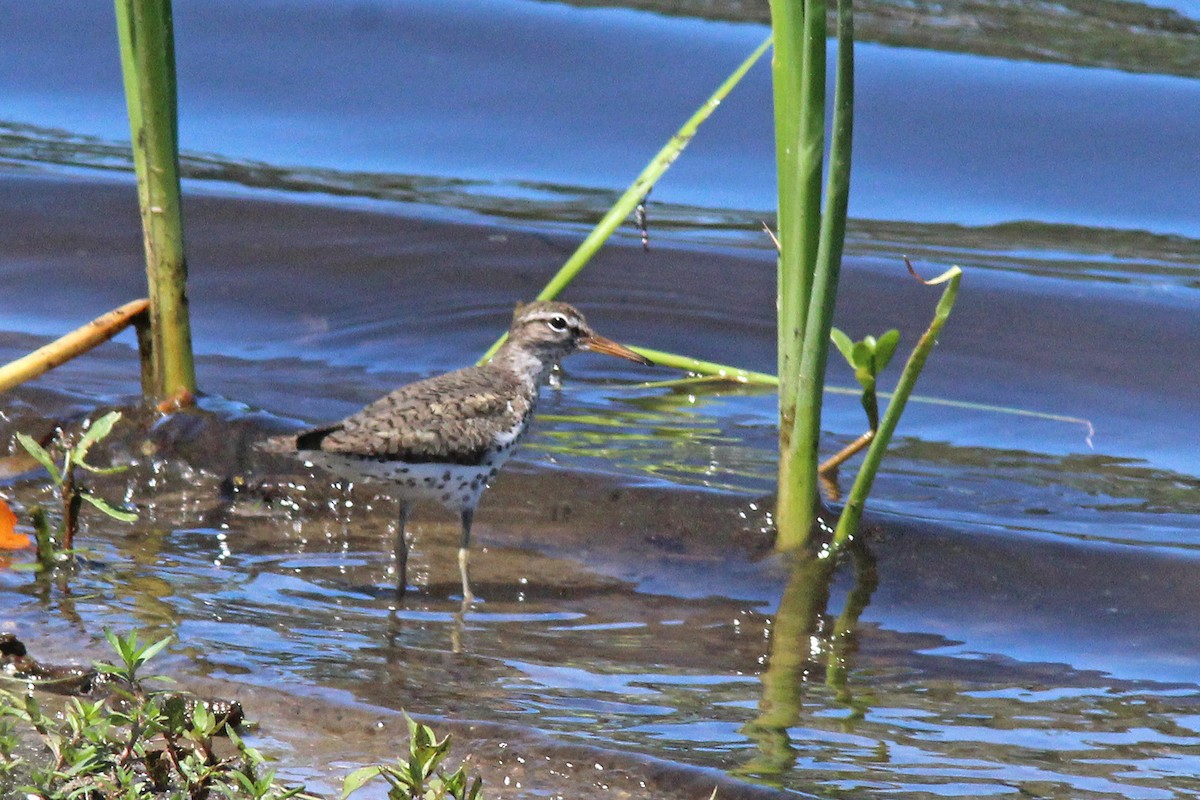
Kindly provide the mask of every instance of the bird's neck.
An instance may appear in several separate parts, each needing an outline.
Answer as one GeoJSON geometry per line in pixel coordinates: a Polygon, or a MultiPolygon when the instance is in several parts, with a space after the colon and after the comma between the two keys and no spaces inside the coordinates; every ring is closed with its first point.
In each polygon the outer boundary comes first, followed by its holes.
{"type": "Polygon", "coordinates": [[[511,341],[504,344],[494,356],[491,363],[508,370],[515,374],[535,392],[547,374],[553,367],[555,362],[544,355],[532,349],[515,345],[511,341]]]}

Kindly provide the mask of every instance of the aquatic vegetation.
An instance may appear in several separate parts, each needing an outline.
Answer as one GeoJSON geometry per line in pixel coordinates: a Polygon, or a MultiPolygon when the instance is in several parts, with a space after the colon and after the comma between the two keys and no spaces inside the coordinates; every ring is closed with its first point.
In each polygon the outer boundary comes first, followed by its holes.
{"type": "Polygon", "coordinates": [[[395,765],[382,765],[365,767],[355,771],[345,778],[342,796],[343,800],[377,777],[385,780],[391,787],[388,792],[389,800],[441,800],[446,797],[455,800],[480,800],[482,783],[478,776],[471,780],[462,764],[455,771],[448,773],[441,766],[450,749],[450,738],[448,734],[439,740],[429,726],[417,722],[405,715],[409,733],[409,759],[398,758],[395,765]]]}
{"type": "Polygon", "coordinates": [[[75,442],[58,437],[49,450],[26,434],[16,433],[17,442],[46,469],[58,492],[62,516],[56,529],[52,529],[45,511],[39,507],[31,509],[37,545],[38,562],[42,568],[53,568],[56,563],[69,557],[73,551],[82,504],[86,502],[111,518],[127,522],[136,520],[137,514],[126,509],[119,508],[80,484],[78,477],[78,469],[97,474],[113,474],[126,470],[126,466],[96,467],[86,460],[92,447],[108,436],[122,415],[116,411],[108,413],[91,423],[75,442]]]}
{"type": "MultiPolygon", "coordinates": [[[[946,287],[936,308],[933,320],[914,348],[908,359],[890,400],[884,416],[877,428],[873,425],[874,435],[839,518],[833,541],[833,547],[841,547],[856,533],[866,499],[872,486],[880,463],[922,369],[955,303],[962,272],[958,267],[953,267],[940,276],[924,283],[931,285],[945,283],[946,287]]],[[[870,359],[873,364],[880,354],[878,342],[870,359]]],[[[871,394],[875,390],[871,381],[871,394]]],[[[864,387],[864,405],[866,392],[864,387]]]]}
{"type": "Polygon", "coordinates": [[[119,41],[144,237],[150,302],[150,336],[142,343],[143,372],[149,374],[142,391],[161,400],[182,394],[193,395],[196,387],[186,289],[187,268],[185,259],[179,169],[177,95],[171,0],[115,0],[119,41]]]}
{"type": "MultiPolygon", "coordinates": [[[[123,638],[107,630],[105,636],[118,658],[116,664],[99,662],[94,666],[107,695],[101,699],[73,696],[59,710],[45,709],[31,690],[20,693],[0,690],[0,793],[18,792],[30,797],[70,797],[85,800],[118,797],[134,800],[164,796],[196,798],[215,796],[280,800],[301,795],[302,788],[286,788],[276,782],[263,757],[236,734],[226,716],[216,714],[203,702],[188,703],[178,694],[157,692],[146,687],[143,681],[163,679],[140,677],[140,669],[169,643],[170,637],[143,644],[135,631],[123,638]],[[231,747],[225,747],[218,740],[227,739],[231,747]],[[218,750],[231,750],[231,754],[219,755],[218,750]]],[[[36,688],[38,682],[9,678],[36,688]]]]}
{"type": "MultiPolygon", "coordinates": [[[[31,797],[111,798],[204,797],[224,796],[233,800],[285,800],[292,797],[313,798],[303,787],[288,787],[279,782],[263,756],[236,733],[243,715],[240,704],[206,699],[147,685],[169,680],[160,676],[143,676],[143,668],[172,641],[172,636],[144,643],[135,630],[122,637],[106,629],[105,636],[116,657],[115,663],[97,661],[90,670],[45,666],[25,657],[24,647],[9,635],[3,658],[8,673],[1,680],[22,685],[22,691],[0,690],[0,796],[20,792],[31,797]],[[67,701],[39,700],[34,690],[70,696],[67,701]]],[[[443,766],[451,746],[449,735],[439,738],[430,727],[405,716],[409,733],[409,753],[392,765],[367,766],[345,777],[343,799],[378,777],[391,784],[390,798],[480,800],[482,780],[470,777],[462,764],[451,772],[443,766]]]]}
{"type": "Polygon", "coordinates": [[[805,3],[772,2],[771,9],[776,51],[773,67],[778,195],[778,303],[777,342],[780,385],[779,416],[780,454],[776,518],[779,549],[793,549],[805,545],[816,512],[820,426],[826,360],[844,242],[849,189],[854,92],[853,15],[850,0],[839,0],[837,7],[837,65],[833,111],[833,129],[826,186],[822,196],[826,108],[826,3],[822,0],[805,3]]]}
{"type": "MultiPolygon", "coordinates": [[[[676,160],[694,136],[702,123],[709,118],[714,111],[770,46],[772,39],[767,37],[729,76],[692,115],[650,161],[632,183],[612,205],[584,240],[537,296],[537,300],[554,300],[586,265],[617,228],[636,209],[640,209],[639,218],[644,242],[646,239],[644,201],[656,182],[676,160]]],[[[479,359],[481,363],[491,358],[505,340],[503,336],[479,359]]],[[[650,358],[649,351],[637,350],[650,358]]]]}
{"type": "Polygon", "coordinates": [[[848,335],[834,327],[831,331],[831,340],[855,372],[855,377],[863,389],[861,401],[872,431],[877,430],[879,422],[878,407],[877,378],[891,360],[899,343],[900,333],[895,329],[889,330],[878,338],[869,335],[859,342],[852,342],[848,335]]]}

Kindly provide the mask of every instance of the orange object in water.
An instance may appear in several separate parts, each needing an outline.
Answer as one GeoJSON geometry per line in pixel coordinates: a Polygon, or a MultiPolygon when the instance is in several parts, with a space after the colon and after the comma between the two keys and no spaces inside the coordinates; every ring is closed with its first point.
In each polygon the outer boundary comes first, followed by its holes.
{"type": "Polygon", "coordinates": [[[15,529],[17,518],[4,500],[0,499],[0,550],[8,550],[23,549],[31,546],[31,541],[29,537],[23,534],[17,533],[15,529]]]}

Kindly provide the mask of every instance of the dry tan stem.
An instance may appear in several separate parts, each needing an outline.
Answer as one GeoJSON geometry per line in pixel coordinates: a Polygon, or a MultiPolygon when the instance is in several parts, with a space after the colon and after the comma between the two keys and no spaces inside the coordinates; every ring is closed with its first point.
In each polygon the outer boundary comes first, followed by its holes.
{"type": "Polygon", "coordinates": [[[107,341],[133,323],[138,316],[147,313],[149,299],[143,298],[128,303],[93,320],[87,324],[40,348],[35,351],[0,368],[0,392],[6,391],[38,376],[107,341]]]}
{"type": "Polygon", "coordinates": [[[819,465],[818,472],[823,475],[836,469],[854,455],[867,447],[874,438],[875,434],[874,430],[869,430],[860,436],[837,453],[832,456],[819,465]]]}

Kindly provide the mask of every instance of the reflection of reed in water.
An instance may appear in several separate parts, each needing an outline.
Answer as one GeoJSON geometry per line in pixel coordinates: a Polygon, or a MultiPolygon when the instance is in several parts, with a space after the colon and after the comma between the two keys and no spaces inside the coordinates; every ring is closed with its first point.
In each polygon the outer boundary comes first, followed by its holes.
{"type": "Polygon", "coordinates": [[[733,772],[740,776],[775,782],[792,767],[797,757],[788,732],[800,721],[804,686],[823,662],[826,686],[834,690],[837,701],[852,710],[848,721],[861,719],[868,709],[866,702],[855,698],[848,685],[850,663],[856,648],[856,626],[877,585],[876,560],[859,538],[848,545],[855,565],[855,581],[840,615],[830,623],[827,609],[836,560],[805,551],[795,562],[772,626],[772,641],[766,670],[761,675],[763,687],[759,716],[741,729],[756,745],[760,753],[733,772]]]}

